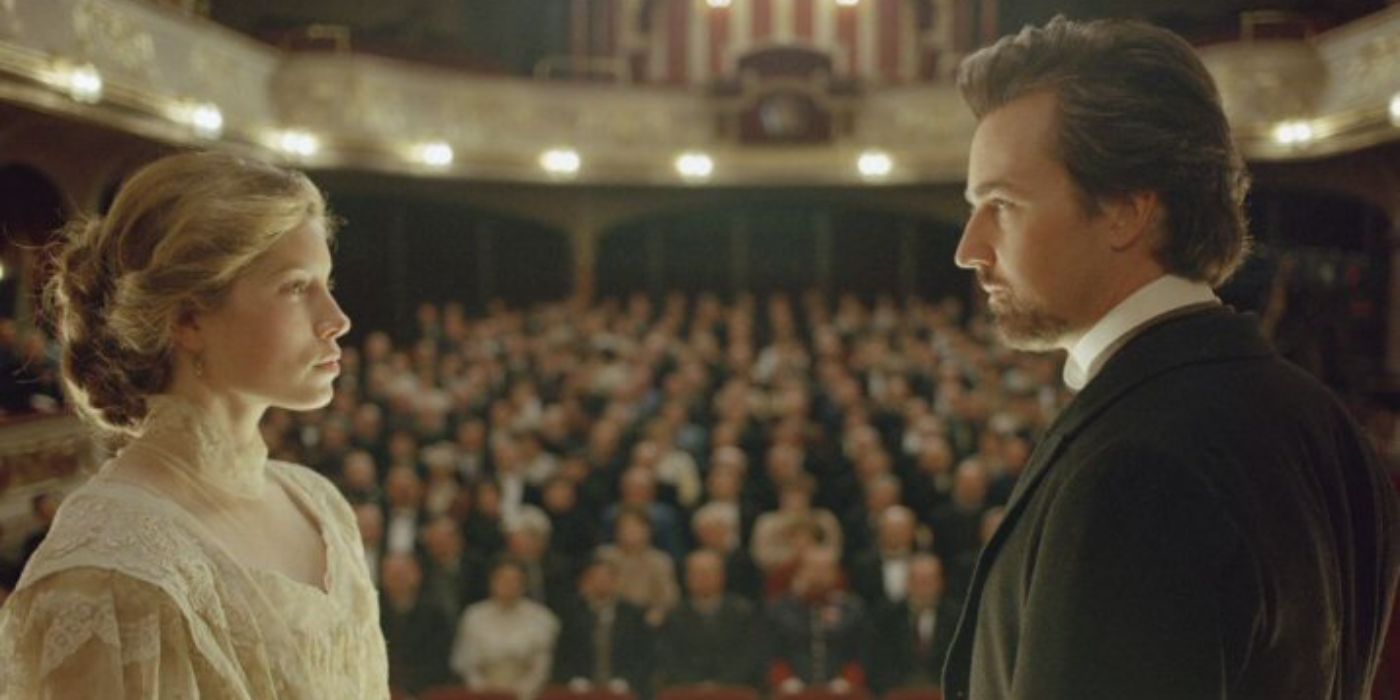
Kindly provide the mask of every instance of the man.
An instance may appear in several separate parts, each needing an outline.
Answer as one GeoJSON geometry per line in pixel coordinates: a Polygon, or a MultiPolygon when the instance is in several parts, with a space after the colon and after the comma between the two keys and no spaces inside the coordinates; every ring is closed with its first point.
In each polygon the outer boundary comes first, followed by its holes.
{"type": "Polygon", "coordinates": [[[956,254],[957,264],[975,271],[1003,339],[1019,349],[1068,349],[1065,380],[1079,394],[1050,427],[1010,497],[1003,522],[980,556],[943,676],[948,698],[1358,698],[1367,696],[1398,575],[1395,501],[1356,427],[1329,391],[1272,352],[1251,319],[1223,307],[1211,290],[1235,270],[1248,247],[1241,206],[1248,182],[1210,77],[1188,44],[1166,31],[1138,23],[1110,21],[1082,24],[1055,19],[970,56],[960,68],[959,87],[979,119],[969,159],[968,197],[973,209],[956,254]]]}
{"type": "Polygon", "coordinates": [[[708,683],[733,686],[758,685],[761,673],[754,647],[756,629],[753,605],[747,600],[726,592],[725,564],[719,553],[707,549],[700,549],[687,556],[685,575],[688,596],[667,619],[662,636],[662,676],[666,685],[690,685],[708,683]]]}
{"type": "Polygon", "coordinates": [[[486,597],[487,587],[486,575],[488,566],[487,559],[466,548],[460,526],[450,516],[439,516],[424,527],[421,535],[423,554],[422,597],[446,619],[457,620],[466,607],[486,597]]]}
{"type": "Polygon", "coordinates": [[[874,647],[872,651],[871,684],[873,690],[882,694],[898,688],[927,688],[939,685],[939,677],[957,621],[957,607],[946,599],[943,566],[936,556],[929,554],[916,554],[909,560],[906,583],[907,595],[901,601],[885,603],[875,608],[873,615],[875,634],[874,647]]]}
{"type": "Polygon", "coordinates": [[[742,545],[739,530],[741,519],[738,508],[733,502],[713,501],[700,507],[692,517],[692,525],[697,551],[708,551],[714,553],[723,562],[725,587],[727,591],[752,602],[762,599],[762,576],[746,550],[742,545]]]}
{"type": "Polygon", "coordinates": [[[817,546],[804,552],[791,594],[770,605],[766,622],[767,632],[771,637],[771,656],[766,674],[776,693],[793,693],[806,689],[829,689],[839,694],[866,687],[867,659],[871,634],[866,608],[860,599],[840,589],[839,553],[831,546],[817,546]]]}
{"type": "Polygon", "coordinates": [[[907,595],[908,571],[915,553],[917,530],[918,525],[912,510],[899,504],[887,508],[879,514],[878,542],[874,546],[857,553],[853,558],[851,566],[853,588],[872,608],[887,603],[900,603],[907,595]]]}
{"type": "Polygon", "coordinates": [[[409,693],[420,693],[426,688],[452,682],[446,654],[453,641],[452,618],[445,616],[442,610],[421,597],[422,571],[416,559],[410,554],[394,554],[383,559],[381,581],[380,622],[389,650],[389,670],[391,686],[409,693]]]}
{"type": "Polygon", "coordinates": [[[644,610],[619,598],[619,574],[615,564],[608,560],[594,559],[583,571],[579,580],[578,599],[563,615],[563,627],[558,645],[554,673],[554,681],[580,688],[630,690],[642,696],[647,696],[652,642],[652,634],[644,619],[644,610]]]}
{"type": "Polygon", "coordinates": [[[543,511],[536,506],[521,506],[516,515],[505,522],[506,538],[506,551],[521,567],[525,574],[525,596],[544,605],[557,613],[563,608],[572,592],[573,571],[566,559],[549,548],[552,530],[552,525],[543,511]]]}

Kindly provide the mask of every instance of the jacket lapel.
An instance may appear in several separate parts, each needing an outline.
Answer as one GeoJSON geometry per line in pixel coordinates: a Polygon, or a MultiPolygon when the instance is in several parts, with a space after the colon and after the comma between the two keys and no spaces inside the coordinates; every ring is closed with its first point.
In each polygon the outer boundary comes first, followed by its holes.
{"type": "Polygon", "coordinates": [[[971,665],[972,645],[982,595],[989,569],[1023,513],[1031,497],[1074,436],[1131,389],[1160,374],[1192,364],[1238,358],[1265,357],[1274,352],[1259,333],[1253,315],[1237,314],[1227,307],[1212,306],[1207,309],[1168,315],[1133,336],[1059,415],[1035,449],[1012,492],[1001,524],[978,556],[947,661],[944,682],[950,698],[965,697],[971,665]]]}

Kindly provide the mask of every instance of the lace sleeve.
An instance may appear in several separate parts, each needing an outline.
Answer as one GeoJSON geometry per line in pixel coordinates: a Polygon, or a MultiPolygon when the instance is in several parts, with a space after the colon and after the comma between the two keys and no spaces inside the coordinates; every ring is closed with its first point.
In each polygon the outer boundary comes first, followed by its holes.
{"type": "Polygon", "coordinates": [[[94,568],[75,568],[53,574],[15,593],[0,612],[0,697],[69,698],[115,698],[198,697],[195,658],[181,613],[163,592],[152,586],[116,572],[94,568]]]}

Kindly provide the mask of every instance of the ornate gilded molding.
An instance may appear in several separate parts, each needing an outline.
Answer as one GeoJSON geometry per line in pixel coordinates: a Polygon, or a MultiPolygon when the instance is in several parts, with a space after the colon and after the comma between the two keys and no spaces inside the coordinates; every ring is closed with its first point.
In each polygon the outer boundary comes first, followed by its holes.
{"type": "Polygon", "coordinates": [[[100,58],[126,72],[152,82],[158,82],[154,40],[138,21],[121,10],[119,4],[104,0],[78,0],[72,10],[72,27],[79,49],[80,58],[91,60],[100,58]]]}
{"type": "MultiPolygon", "coordinates": [[[[962,178],[962,163],[975,124],[950,84],[866,89],[852,100],[850,130],[827,144],[796,148],[738,147],[718,134],[723,100],[697,90],[634,86],[622,87],[485,78],[360,54],[283,53],[200,18],[134,0],[0,0],[0,100],[102,122],[118,129],[172,142],[199,143],[201,139],[180,117],[192,101],[216,106],[223,112],[222,144],[320,168],[350,167],[427,176],[483,178],[510,181],[551,181],[537,164],[542,149],[564,146],[576,149],[584,163],[571,182],[694,185],[677,174],[671,162],[682,151],[705,150],[715,163],[711,184],[767,185],[954,182],[962,178]],[[94,64],[105,84],[100,103],[75,103],[53,78],[58,62],[94,64]],[[865,181],[854,167],[855,159],[867,148],[881,149],[895,164],[886,178],[865,181]],[[434,167],[412,159],[416,143],[446,144],[454,156],[434,167]],[[299,155],[283,155],[284,129],[298,129],[299,155]]],[[[1249,41],[1207,47],[1200,53],[1217,80],[1241,146],[1250,159],[1298,159],[1365,148],[1400,137],[1387,105],[1400,91],[1400,6],[1393,7],[1305,41],[1249,41]],[[1280,127],[1286,127],[1296,139],[1280,141],[1280,127]]]]}

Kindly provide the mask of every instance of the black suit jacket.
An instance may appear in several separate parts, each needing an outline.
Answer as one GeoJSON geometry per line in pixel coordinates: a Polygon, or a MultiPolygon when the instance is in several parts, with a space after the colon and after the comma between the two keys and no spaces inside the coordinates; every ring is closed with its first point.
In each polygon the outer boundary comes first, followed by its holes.
{"type": "Polygon", "coordinates": [[[1397,580],[1396,498],[1354,423],[1325,387],[1276,355],[1258,333],[1252,318],[1215,308],[1178,315],[1156,323],[1129,340],[1058,418],[1038,446],[1008,505],[1006,519],[980,556],[943,677],[947,698],[1361,698],[1374,670],[1397,580]]]}
{"type": "MultiPolygon", "coordinates": [[[[639,697],[650,697],[649,674],[652,667],[653,638],[641,608],[619,600],[616,604],[611,640],[610,666],[612,678],[623,678],[639,697]]],[[[597,661],[594,633],[597,617],[592,608],[581,599],[575,598],[561,615],[562,621],[561,631],[556,648],[553,673],[555,681],[562,684],[576,678],[593,679],[597,661]]]]}
{"type": "Polygon", "coordinates": [[[713,615],[702,615],[689,600],[682,602],[669,616],[662,631],[661,660],[662,682],[667,685],[690,685],[704,683],[727,685],[757,685],[761,683],[762,670],[756,640],[758,636],[757,618],[753,605],[748,601],[733,595],[726,595],[713,615]]]}
{"type": "Polygon", "coordinates": [[[880,694],[902,687],[917,687],[922,676],[926,686],[931,678],[935,683],[942,669],[958,621],[959,607],[955,604],[946,600],[937,606],[931,640],[926,648],[921,649],[912,611],[908,602],[885,603],[874,610],[875,637],[871,656],[870,683],[873,690],[880,694]]]}
{"type": "Polygon", "coordinates": [[[453,642],[454,624],[438,607],[420,598],[410,610],[398,611],[384,596],[380,597],[380,624],[386,640],[391,685],[411,693],[417,693],[428,687],[451,683],[454,677],[449,669],[448,658],[453,642]]]}

